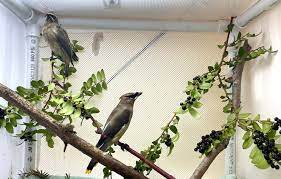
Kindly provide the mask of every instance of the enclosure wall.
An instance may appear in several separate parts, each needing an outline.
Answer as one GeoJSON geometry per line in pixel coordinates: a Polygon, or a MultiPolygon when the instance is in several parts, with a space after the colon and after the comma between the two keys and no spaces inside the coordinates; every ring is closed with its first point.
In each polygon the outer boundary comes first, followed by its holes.
{"type": "MultiPolygon", "coordinates": [[[[20,85],[25,86],[26,82],[26,57],[25,49],[26,35],[25,26],[23,22],[16,16],[10,11],[0,4],[0,41],[1,39],[0,48],[0,82],[8,86],[13,89],[20,85]]],[[[0,179],[14,178],[18,177],[18,173],[22,170],[23,166],[24,145],[18,145],[23,142],[17,138],[12,136],[4,129],[0,129],[0,179]]],[[[18,133],[21,131],[21,126],[19,126],[13,130],[18,133]]],[[[0,99],[0,104],[2,105],[7,103],[2,99],[0,99]]]]}
{"type": "MultiPolygon", "coordinates": [[[[281,73],[281,7],[281,3],[278,6],[267,12],[249,24],[242,32],[262,33],[259,37],[254,40],[250,40],[250,44],[255,48],[264,45],[267,47],[272,46],[274,50],[279,50],[278,54],[263,57],[246,64],[244,71],[242,94],[242,106],[243,111],[250,112],[254,114],[260,114],[264,120],[268,117],[274,118],[275,116],[281,117],[281,95],[280,91],[281,85],[280,81],[281,73]]],[[[242,148],[241,139],[244,132],[239,132],[238,139],[239,142],[237,146],[238,153],[237,162],[237,166],[238,178],[245,179],[251,178],[260,179],[280,179],[280,172],[272,169],[260,170],[254,167],[250,162],[248,157],[251,150],[244,151],[242,148]]]]}

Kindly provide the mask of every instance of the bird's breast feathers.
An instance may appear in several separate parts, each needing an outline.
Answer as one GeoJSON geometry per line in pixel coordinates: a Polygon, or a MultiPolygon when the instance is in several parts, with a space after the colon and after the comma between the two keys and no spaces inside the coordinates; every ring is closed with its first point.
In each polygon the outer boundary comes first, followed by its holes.
{"type": "Polygon", "coordinates": [[[57,37],[56,37],[58,33],[58,29],[55,24],[51,24],[53,23],[49,24],[48,24],[44,26],[42,30],[44,39],[47,41],[50,46],[51,50],[56,54],[59,55],[63,55],[59,53],[63,52],[62,51],[60,46],[58,42],[57,41],[57,37]]]}

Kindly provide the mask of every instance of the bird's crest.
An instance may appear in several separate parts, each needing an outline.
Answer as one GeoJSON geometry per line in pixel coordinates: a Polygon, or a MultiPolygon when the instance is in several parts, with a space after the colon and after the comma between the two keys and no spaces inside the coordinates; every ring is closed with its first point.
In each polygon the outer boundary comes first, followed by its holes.
{"type": "Polygon", "coordinates": [[[136,92],[132,93],[127,93],[121,96],[120,99],[121,100],[135,100],[143,93],[141,92],[136,92]]]}

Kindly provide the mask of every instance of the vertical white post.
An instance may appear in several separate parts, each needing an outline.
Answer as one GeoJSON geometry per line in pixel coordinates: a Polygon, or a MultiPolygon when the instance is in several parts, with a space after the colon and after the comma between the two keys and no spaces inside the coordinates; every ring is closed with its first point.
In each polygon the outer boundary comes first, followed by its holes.
{"type": "MultiPolygon", "coordinates": [[[[27,30],[26,43],[27,50],[26,48],[27,56],[27,62],[25,82],[27,87],[29,87],[32,80],[37,80],[38,78],[39,57],[39,46],[40,30],[40,26],[37,24],[27,24],[27,30]]],[[[34,169],[36,166],[36,162],[35,164],[36,159],[37,147],[36,149],[37,142],[30,142],[28,141],[24,143],[25,147],[24,164],[24,168],[25,170],[34,169]]],[[[27,118],[26,121],[27,121],[31,120],[27,118]]]]}
{"type": "MultiPolygon", "coordinates": [[[[234,135],[230,140],[228,146],[225,151],[225,174],[224,178],[227,179],[236,179],[236,135],[234,135]]],[[[229,38],[229,44],[233,42],[236,38],[239,32],[239,28],[235,26],[234,26],[229,38]]],[[[237,50],[233,47],[229,47],[228,49],[229,57],[230,59],[236,56],[237,50]]],[[[231,73],[231,71],[228,72],[231,73]]]]}

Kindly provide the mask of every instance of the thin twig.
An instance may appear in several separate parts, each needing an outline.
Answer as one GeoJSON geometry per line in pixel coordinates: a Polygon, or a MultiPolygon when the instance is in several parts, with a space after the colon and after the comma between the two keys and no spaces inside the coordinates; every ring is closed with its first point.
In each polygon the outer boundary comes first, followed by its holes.
{"type": "MultiPolygon", "coordinates": [[[[174,114],[170,120],[164,128],[168,128],[173,121],[176,116],[176,113],[174,113],[174,114]]],[[[158,141],[165,132],[165,130],[163,130],[163,132],[161,134],[155,141],[158,141]]]]}

